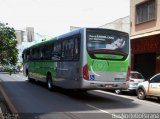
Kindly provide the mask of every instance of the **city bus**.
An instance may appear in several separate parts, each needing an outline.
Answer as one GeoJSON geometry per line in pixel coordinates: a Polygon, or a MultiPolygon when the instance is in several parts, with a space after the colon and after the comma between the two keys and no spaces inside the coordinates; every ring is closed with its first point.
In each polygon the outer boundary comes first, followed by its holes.
{"type": "Polygon", "coordinates": [[[49,90],[53,89],[56,87],[60,87],[66,89],[94,90],[98,89],[103,90],[107,90],[128,89],[127,80],[129,80],[130,70],[130,42],[128,33],[123,32],[114,30],[97,28],[81,28],[79,29],[56,37],[49,40],[43,41],[30,47],[25,49],[22,54],[23,62],[23,69],[24,73],[28,78],[29,81],[33,81],[33,80],[45,82],[49,90]]]}

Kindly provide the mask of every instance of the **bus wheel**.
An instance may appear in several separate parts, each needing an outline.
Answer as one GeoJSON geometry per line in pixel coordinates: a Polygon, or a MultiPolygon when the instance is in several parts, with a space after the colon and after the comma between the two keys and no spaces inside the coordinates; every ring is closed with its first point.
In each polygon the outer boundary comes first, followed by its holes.
{"type": "Polygon", "coordinates": [[[33,81],[28,75],[28,82],[33,82],[33,81]]]}
{"type": "Polygon", "coordinates": [[[28,72],[28,82],[32,82],[35,81],[31,78],[30,77],[28,72]]]}
{"type": "Polygon", "coordinates": [[[47,87],[51,92],[53,89],[52,79],[51,75],[48,75],[47,78],[47,87]]]}
{"type": "Polygon", "coordinates": [[[138,88],[137,94],[138,98],[142,100],[145,99],[146,96],[144,90],[140,88],[139,90],[138,88]]]}

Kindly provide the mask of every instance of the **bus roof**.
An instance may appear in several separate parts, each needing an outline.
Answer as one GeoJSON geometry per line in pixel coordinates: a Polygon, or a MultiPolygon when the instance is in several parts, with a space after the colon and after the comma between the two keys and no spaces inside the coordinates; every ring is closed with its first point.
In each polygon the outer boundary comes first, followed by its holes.
{"type": "MultiPolygon", "coordinates": [[[[44,45],[50,43],[59,39],[61,39],[74,35],[81,33],[80,32],[85,30],[86,29],[98,29],[96,30],[100,29],[104,29],[105,28],[87,28],[83,27],[85,28],[80,28],[73,31],[71,31],[62,35],[55,37],[45,41],[43,41],[39,43],[33,45],[25,49],[24,50],[24,51],[31,48],[36,48],[36,47],[44,45]]],[[[106,30],[116,31],[124,33],[126,32],[111,29],[105,29],[106,30]]]]}
{"type": "Polygon", "coordinates": [[[80,28],[78,29],[64,34],[50,39],[45,41],[43,41],[39,43],[33,45],[25,49],[24,50],[24,51],[31,48],[36,48],[36,47],[50,43],[59,39],[62,39],[73,35],[76,34],[80,33],[80,31],[86,29],[84,28],[80,28]]]}

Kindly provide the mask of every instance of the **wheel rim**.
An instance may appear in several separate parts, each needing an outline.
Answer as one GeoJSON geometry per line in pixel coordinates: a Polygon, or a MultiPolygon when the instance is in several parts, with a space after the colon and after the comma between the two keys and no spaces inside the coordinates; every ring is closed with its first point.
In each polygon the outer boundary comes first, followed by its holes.
{"type": "Polygon", "coordinates": [[[144,92],[141,90],[140,89],[138,95],[140,98],[144,96],[144,92]]]}

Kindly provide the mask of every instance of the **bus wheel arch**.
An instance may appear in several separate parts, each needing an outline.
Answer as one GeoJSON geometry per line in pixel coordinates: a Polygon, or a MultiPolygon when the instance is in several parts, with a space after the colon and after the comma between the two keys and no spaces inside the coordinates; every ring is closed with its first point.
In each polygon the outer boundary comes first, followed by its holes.
{"type": "Polygon", "coordinates": [[[26,77],[28,77],[28,82],[33,82],[34,78],[33,80],[29,75],[29,71],[30,70],[26,69],[26,77]]]}
{"type": "Polygon", "coordinates": [[[46,80],[47,84],[48,91],[49,89],[50,91],[53,90],[52,77],[51,73],[49,72],[47,72],[46,80]]]}

